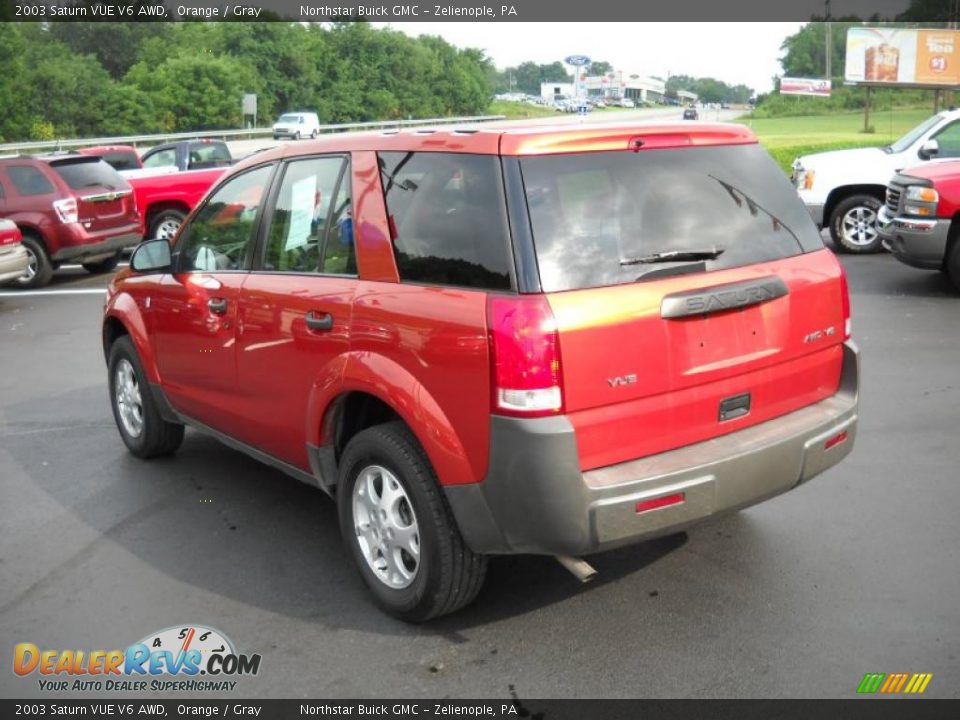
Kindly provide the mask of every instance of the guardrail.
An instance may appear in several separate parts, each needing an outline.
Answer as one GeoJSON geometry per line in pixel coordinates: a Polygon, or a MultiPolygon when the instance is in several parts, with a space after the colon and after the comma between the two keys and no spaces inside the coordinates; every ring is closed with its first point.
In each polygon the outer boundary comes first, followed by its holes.
{"type": "MultiPolygon", "coordinates": [[[[66,148],[86,146],[156,144],[177,140],[200,138],[228,139],[249,138],[272,136],[272,128],[252,128],[248,129],[222,130],[161,134],[155,134],[75,139],[67,139],[0,144],[0,154],[39,150],[61,150],[66,148]]],[[[349,131],[445,124],[489,122],[506,119],[504,115],[398,120],[322,125],[320,127],[320,133],[328,133],[349,131]]]]}

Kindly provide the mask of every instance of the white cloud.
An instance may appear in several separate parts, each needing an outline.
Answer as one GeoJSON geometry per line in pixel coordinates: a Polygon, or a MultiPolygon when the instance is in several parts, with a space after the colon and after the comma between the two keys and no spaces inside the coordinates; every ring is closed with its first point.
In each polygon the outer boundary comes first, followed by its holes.
{"type": "Polygon", "coordinates": [[[802,22],[734,23],[485,23],[463,22],[455,23],[430,22],[426,23],[393,23],[391,27],[411,35],[428,34],[439,35],[458,47],[478,47],[484,49],[499,68],[530,60],[540,63],[549,63],[573,54],[585,54],[595,60],[606,60],[619,69],[660,76],[683,74],[699,77],[713,77],[729,84],[745,84],[762,93],[772,89],[771,78],[782,71],[778,62],[782,41],[801,27],[802,22]]]}

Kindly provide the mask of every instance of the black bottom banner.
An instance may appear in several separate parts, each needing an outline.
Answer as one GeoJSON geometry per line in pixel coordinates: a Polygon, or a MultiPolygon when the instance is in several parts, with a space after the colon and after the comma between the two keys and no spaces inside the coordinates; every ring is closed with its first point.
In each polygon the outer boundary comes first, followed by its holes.
{"type": "Polygon", "coordinates": [[[235,718],[239,719],[290,720],[305,718],[472,718],[543,720],[684,720],[688,718],[716,720],[783,720],[795,718],[806,720],[883,720],[887,718],[908,718],[912,720],[960,719],[960,700],[864,699],[851,700],[468,700],[361,700],[127,700],[0,700],[0,718],[82,716],[86,717],[235,718]]]}

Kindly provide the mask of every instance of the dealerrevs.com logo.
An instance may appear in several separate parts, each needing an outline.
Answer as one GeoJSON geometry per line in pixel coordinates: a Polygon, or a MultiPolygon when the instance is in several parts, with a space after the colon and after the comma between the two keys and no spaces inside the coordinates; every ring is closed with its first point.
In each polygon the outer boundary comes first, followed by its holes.
{"type": "Polygon", "coordinates": [[[52,692],[73,691],[185,691],[233,691],[238,683],[232,678],[259,673],[261,658],[259,654],[237,654],[231,641],[222,633],[214,629],[198,625],[184,625],[167,628],[147,636],[123,650],[76,650],[40,649],[35,643],[17,643],[14,651],[13,672],[23,678],[38,673],[39,690],[52,692]]]}

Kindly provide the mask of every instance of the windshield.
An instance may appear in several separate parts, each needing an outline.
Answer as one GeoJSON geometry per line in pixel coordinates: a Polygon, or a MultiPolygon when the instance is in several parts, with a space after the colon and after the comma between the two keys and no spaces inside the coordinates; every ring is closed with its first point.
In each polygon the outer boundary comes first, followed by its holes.
{"type": "Polygon", "coordinates": [[[50,163],[53,169],[68,185],[71,189],[78,190],[90,188],[105,188],[111,190],[125,190],[129,187],[126,182],[110,165],[98,158],[71,159],[50,163]]]}
{"type": "Polygon", "coordinates": [[[286,114],[288,115],[283,115],[279,118],[278,123],[295,124],[299,122],[299,116],[294,114],[286,114]]]}
{"type": "Polygon", "coordinates": [[[549,292],[629,283],[670,272],[670,259],[678,269],[696,260],[696,270],[708,271],[779,259],[824,247],[811,218],[784,174],[758,144],[661,150],[588,153],[526,158],[521,165],[543,290],[549,292]]]}
{"type": "Polygon", "coordinates": [[[886,149],[888,153],[899,153],[904,151],[912,145],[923,135],[941,120],[940,115],[934,115],[923,122],[908,132],[898,140],[887,147],[886,149]]]}

